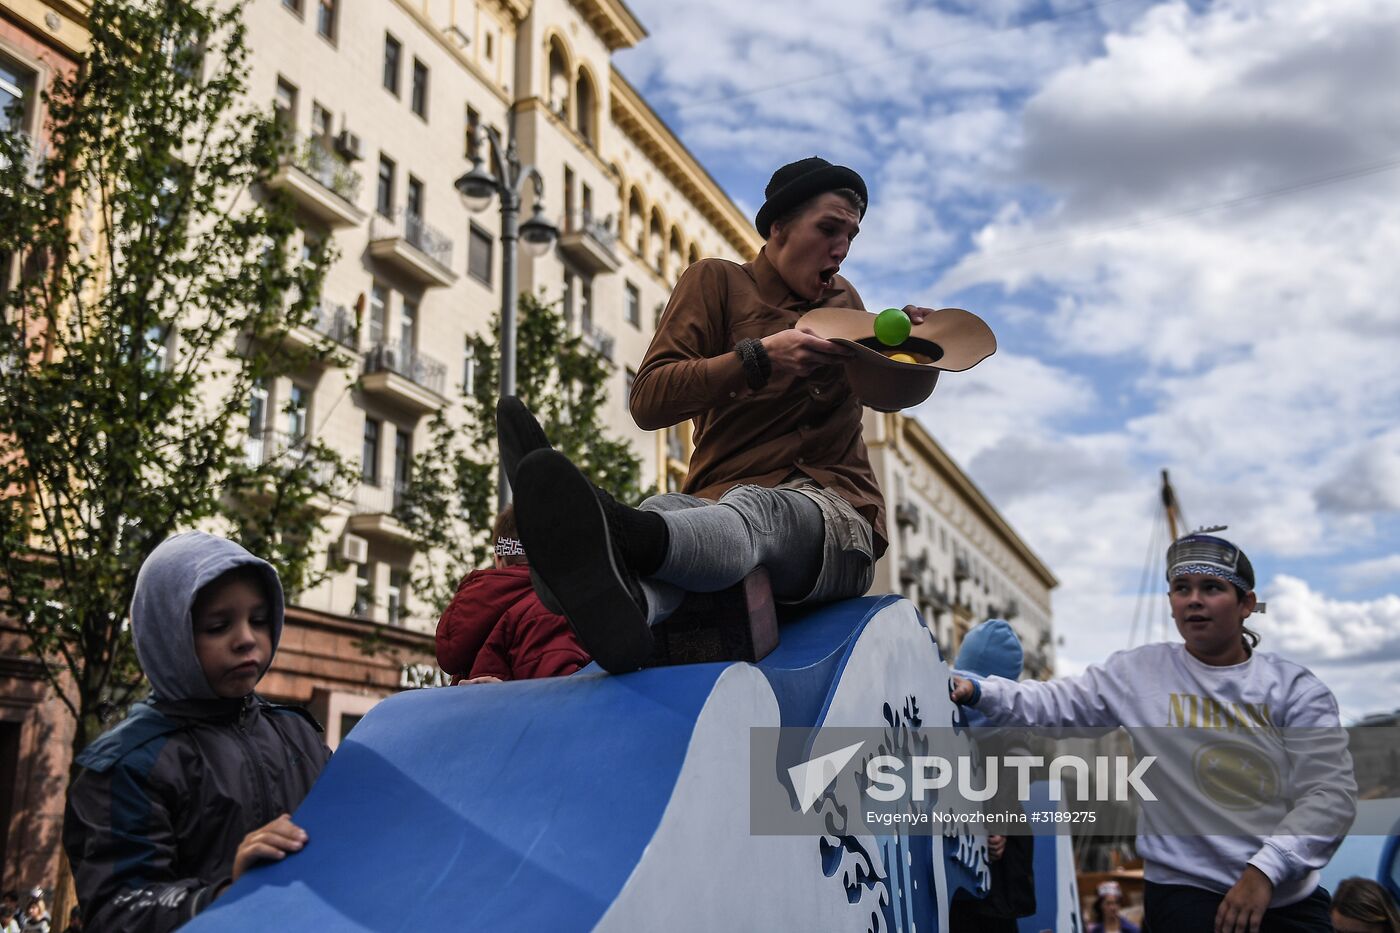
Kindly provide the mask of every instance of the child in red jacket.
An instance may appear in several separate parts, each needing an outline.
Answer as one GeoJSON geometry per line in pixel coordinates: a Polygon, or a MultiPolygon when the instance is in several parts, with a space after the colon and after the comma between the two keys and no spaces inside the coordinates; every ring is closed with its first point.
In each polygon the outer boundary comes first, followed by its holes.
{"type": "Polygon", "coordinates": [[[507,505],[497,517],[494,528],[495,552],[494,568],[473,571],[465,577],[439,622],[436,637],[436,653],[439,666],[452,677],[452,684],[491,682],[568,675],[587,665],[591,660],[574,635],[565,618],[546,609],[535,594],[530,579],[528,561],[518,538],[513,505],[507,505]]]}

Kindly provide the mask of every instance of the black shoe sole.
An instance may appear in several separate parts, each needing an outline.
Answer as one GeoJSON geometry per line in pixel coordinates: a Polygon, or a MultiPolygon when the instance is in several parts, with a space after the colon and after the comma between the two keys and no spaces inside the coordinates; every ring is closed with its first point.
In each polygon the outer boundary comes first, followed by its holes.
{"type": "Polygon", "coordinates": [[[655,646],[644,608],[633,596],[627,582],[635,576],[627,567],[619,566],[606,517],[591,484],[569,460],[557,451],[545,450],[528,454],[519,464],[516,509],[517,524],[533,573],[538,576],[573,627],[583,645],[602,668],[614,674],[637,670],[650,660],[655,646]]]}
{"type": "Polygon", "coordinates": [[[529,454],[537,450],[548,450],[553,448],[538,421],[524,404],[515,396],[505,396],[497,402],[496,419],[499,455],[513,492],[516,487],[516,478],[520,462],[529,454]]]}

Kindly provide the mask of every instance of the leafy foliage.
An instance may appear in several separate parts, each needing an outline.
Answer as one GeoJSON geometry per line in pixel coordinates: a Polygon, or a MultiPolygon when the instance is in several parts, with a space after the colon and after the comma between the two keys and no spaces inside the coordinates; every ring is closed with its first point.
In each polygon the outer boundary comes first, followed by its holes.
{"type": "Polygon", "coordinates": [[[221,528],[278,567],[291,591],[309,581],[311,540],[321,519],[316,503],[336,493],[351,472],[325,445],[290,440],[249,457],[248,415],[251,387],[306,367],[313,353],[293,350],[283,338],[310,319],[330,255],[320,250],[308,263],[288,258],[296,228],[289,202],[262,186],[278,168],[287,146],[274,118],[246,104],[247,47],[240,5],[182,0],[95,0],[90,11],[91,48],[77,72],[57,75],[47,96],[46,159],[20,133],[0,130],[0,257],[16,274],[0,278],[0,345],[7,353],[0,395],[0,615],[21,627],[57,694],[77,720],[76,750],[99,734],[104,718],[136,697],[143,686],[126,623],[138,569],[154,547],[173,532],[196,526],[221,528]]]}
{"type": "MultiPolygon", "coordinates": [[[[489,534],[495,518],[497,468],[495,414],[499,376],[498,320],[494,318],[485,336],[473,337],[471,347],[477,370],[464,399],[463,428],[458,430],[443,412],[435,416],[430,426],[431,445],[413,458],[412,479],[398,516],[422,544],[448,556],[447,563],[432,563],[413,581],[414,591],[431,605],[446,606],[464,573],[489,562],[492,545],[489,534]]],[[[537,417],[554,446],[568,456],[592,481],[627,503],[641,499],[639,461],[626,441],[606,437],[599,412],[607,402],[606,383],[612,368],[579,337],[570,333],[561,308],[522,293],[517,316],[517,394],[537,417]]]]}

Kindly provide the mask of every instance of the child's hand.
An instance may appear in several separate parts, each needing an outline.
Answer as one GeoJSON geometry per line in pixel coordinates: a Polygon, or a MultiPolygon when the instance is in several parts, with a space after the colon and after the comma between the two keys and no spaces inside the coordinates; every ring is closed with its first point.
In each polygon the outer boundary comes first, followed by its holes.
{"type": "Polygon", "coordinates": [[[502,679],[493,675],[480,675],[480,676],[460,681],[458,686],[491,683],[502,683],[502,679]]]}
{"type": "Polygon", "coordinates": [[[1006,843],[1006,837],[1001,835],[990,835],[987,837],[988,855],[990,861],[996,861],[1001,859],[1004,855],[1006,843]]]}
{"type": "Polygon", "coordinates": [[[975,686],[971,680],[954,676],[950,678],[950,700],[959,705],[965,705],[971,702],[975,695],[975,686]]]}
{"type": "Polygon", "coordinates": [[[1264,913],[1268,909],[1273,891],[1273,884],[1263,872],[1251,865],[1247,865],[1239,879],[1226,895],[1218,908],[1215,920],[1215,933],[1259,933],[1264,913]]]}
{"type": "Polygon", "coordinates": [[[306,832],[291,822],[290,816],[284,813],[276,819],[246,835],[238,847],[231,873],[231,880],[235,881],[244,873],[259,862],[266,860],[281,860],[289,853],[300,851],[308,840],[306,832]]]}

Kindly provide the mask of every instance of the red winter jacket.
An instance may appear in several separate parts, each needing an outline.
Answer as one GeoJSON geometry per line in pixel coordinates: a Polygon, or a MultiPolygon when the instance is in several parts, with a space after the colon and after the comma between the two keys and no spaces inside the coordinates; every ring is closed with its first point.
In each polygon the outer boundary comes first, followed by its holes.
{"type": "Polygon", "coordinates": [[[472,571],[459,585],[458,590],[439,621],[436,636],[436,655],[440,667],[452,677],[452,682],[487,675],[512,680],[569,675],[592,661],[575,637],[566,619],[545,609],[532,589],[527,565],[472,571]]]}

